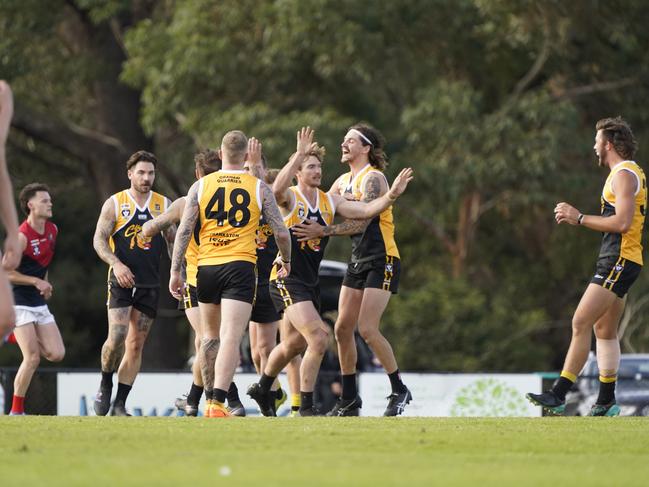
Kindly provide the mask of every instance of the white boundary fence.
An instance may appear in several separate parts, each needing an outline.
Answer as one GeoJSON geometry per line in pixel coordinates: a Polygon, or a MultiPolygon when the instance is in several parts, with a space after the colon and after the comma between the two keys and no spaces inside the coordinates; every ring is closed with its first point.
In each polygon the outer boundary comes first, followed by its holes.
{"type": "MultiPolygon", "coordinates": [[[[540,408],[532,406],[524,398],[525,392],[540,392],[542,378],[537,374],[427,374],[403,373],[402,378],[412,392],[414,400],[405,410],[404,416],[444,417],[455,416],[487,417],[506,416],[541,416],[540,408]]],[[[191,382],[191,373],[148,373],[139,373],[126,405],[133,413],[147,416],[156,415],[178,415],[173,406],[175,398],[187,391],[191,382]]],[[[92,403],[100,381],[100,374],[87,372],[58,372],[57,377],[57,399],[58,415],[74,416],[81,415],[94,415],[92,403]]],[[[360,373],[359,378],[360,393],[363,399],[362,416],[381,416],[387,404],[386,397],[390,391],[388,379],[384,373],[360,373]]],[[[234,376],[241,399],[249,415],[258,415],[255,403],[245,394],[248,386],[257,380],[256,374],[242,374],[234,376]]],[[[278,411],[278,415],[287,414],[290,400],[278,411]]],[[[284,389],[288,390],[286,375],[281,375],[280,380],[284,389]]]]}

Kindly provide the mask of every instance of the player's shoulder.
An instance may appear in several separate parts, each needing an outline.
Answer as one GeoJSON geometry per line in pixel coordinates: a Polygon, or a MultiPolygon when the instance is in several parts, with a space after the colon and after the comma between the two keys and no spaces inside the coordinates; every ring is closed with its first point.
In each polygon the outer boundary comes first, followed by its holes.
{"type": "Polygon", "coordinates": [[[47,234],[51,234],[55,236],[58,234],[58,229],[57,225],[50,221],[46,221],[45,226],[45,231],[47,234]]]}
{"type": "Polygon", "coordinates": [[[29,224],[27,220],[25,219],[20,225],[18,230],[20,231],[18,232],[28,237],[32,235],[35,232],[29,224]]]}
{"type": "Polygon", "coordinates": [[[113,199],[129,199],[128,196],[128,189],[125,189],[118,191],[111,195],[107,200],[108,201],[112,200],[113,199]]]}

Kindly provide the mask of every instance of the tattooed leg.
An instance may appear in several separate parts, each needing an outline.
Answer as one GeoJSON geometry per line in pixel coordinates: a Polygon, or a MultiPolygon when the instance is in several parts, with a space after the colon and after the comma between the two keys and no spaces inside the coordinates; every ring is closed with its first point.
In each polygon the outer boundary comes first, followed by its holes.
{"type": "Polygon", "coordinates": [[[109,325],[108,336],[102,347],[101,356],[101,366],[102,372],[112,372],[116,371],[121,361],[124,354],[124,346],[128,328],[128,318],[131,308],[128,307],[124,308],[116,308],[108,310],[108,317],[109,325]]]}
{"type": "Polygon", "coordinates": [[[214,366],[220,343],[219,338],[203,338],[201,342],[200,353],[200,358],[201,374],[205,390],[210,392],[213,388],[214,382],[214,366]]]}
{"type": "Polygon", "coordinates": [[[125,352],[118,371],[118,379],[120,383],[132,385],[141,367],[142,353],[143,347],[154,319],[139,311],[134,309],[132,310],[130,324],[125,343],[125,352]]]}
{"type": "Polygon", "coordinates": [[[199,303],[200,319],[201,336],[202,335],[199,359],[204,388],[206,393],[206,397],[210,397],[214,384],[215,375],[214,366],[220,343],[220,339],[219,335],[221,316],[221,306],[209,303],[199,303]]]}

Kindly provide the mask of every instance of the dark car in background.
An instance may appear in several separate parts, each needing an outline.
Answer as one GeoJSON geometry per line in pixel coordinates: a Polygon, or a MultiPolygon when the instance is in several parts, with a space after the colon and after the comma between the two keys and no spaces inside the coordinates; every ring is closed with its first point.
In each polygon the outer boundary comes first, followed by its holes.
{"type": "Polygon", "coordinates": [[[347,270],[347,264],[342,262],[325,259],[321,261],[319,271],[320,289],[321,307],[320,311],[322,316],[331,311],[337,311],[338,305],[338,301],[342,282],[347,270]]]}
{"type": "MultiPolygon", "coordinates": [[[[616,400],[621,409],[621,416],[649,416],[649,354],[623,354],[621,358],[616,389],[616,400]]],[[[599,386],[599,373],[595,354],[591,352],[586,364],[576,384],[566,397],[566,415],[574,415],[587,416],[592,405],[596,402],[599,386]]]]}

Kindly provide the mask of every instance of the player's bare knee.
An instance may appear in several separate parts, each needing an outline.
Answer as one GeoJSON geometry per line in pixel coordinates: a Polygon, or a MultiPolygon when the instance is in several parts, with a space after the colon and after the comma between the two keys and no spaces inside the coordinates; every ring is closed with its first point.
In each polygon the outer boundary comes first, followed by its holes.
{"type": "Polygon", "coordinates": [[[274,347],[274,345],[270,343],[261,343],[258,348],[259,358],[263,357],[267,359],[269,356],[274,347]]]}
{"type": "Polygon", "coordinates": [[[127,338],[125,345],[125,352],[131,356],[137,356],[141,355],[145,341],[145,337],[137,335],[132,337],[127,338]]]}
{"type": "Polygon", "coordinates": [[[29,352],[25,354],[23,358],[23,362],[27,368],[34,370],[39,366],[40,362],[40,355],[38,351],[32,351],[34,352],[29,352]]]}
{"type": "Polygon", "coordinates": [[[371,326],[365,326],[361,323],[359,326],[359,333],[364,341],[369,345],[375,342],[381,335],[377,327],[371,326]]]}
{"type": "Polygon", "coordinates": [[[354,331],[354,327],[344,326],[339,326],[339,322],[336,322],[334,329],[335,338],[338,342],[346,340],[353,339],[354,331]]]}
{"type": "Polygon", "coordinates": [[[302,353],[305,349],[305,342],[301,336],[296,336],[282,342],[282,346],[283,346],[286,352],[287,356],[294,357],[302,353]]]}
{"type": "Polygon", "coordinates": [[[116,349],[125,342],[128,333],[128,329],[127,325],[111,325],[109,331],[108,340],[107,340],[109,344],[112,349],[116,349]]]}
{"type": "Polygon", "coordinates": [[[574,317],[572,321],[572,332],[573,336],[576,335],[581,335],[585,333],[590,333],[593,328],[593,324],[582,319],[578,317],[574,317]]]}
{"type": "Polygon", "coordinates": [[[328,330],[324,327],[320,327],[312,333],[310,337],[309,344],[309,348],[315,353],[322,355],[326,352],[329,342],[329,335],[328,330]]]}
{"type": "Polygon", "coordinates": [[[609,340],[618,339],[617,332],[617,327],[612,327],[607,324],[604,324],[599,322],[594,325],[594,332],[597,339],[605,340],[609,340]]]}
{"type": "Polygon", "coordinates": [[[63,347],[61,348],[56,350],[48,351],[44,356],[48,361],[53,362],[59,362],[63,360],[65,356],[65,348],[63,347]]]}

